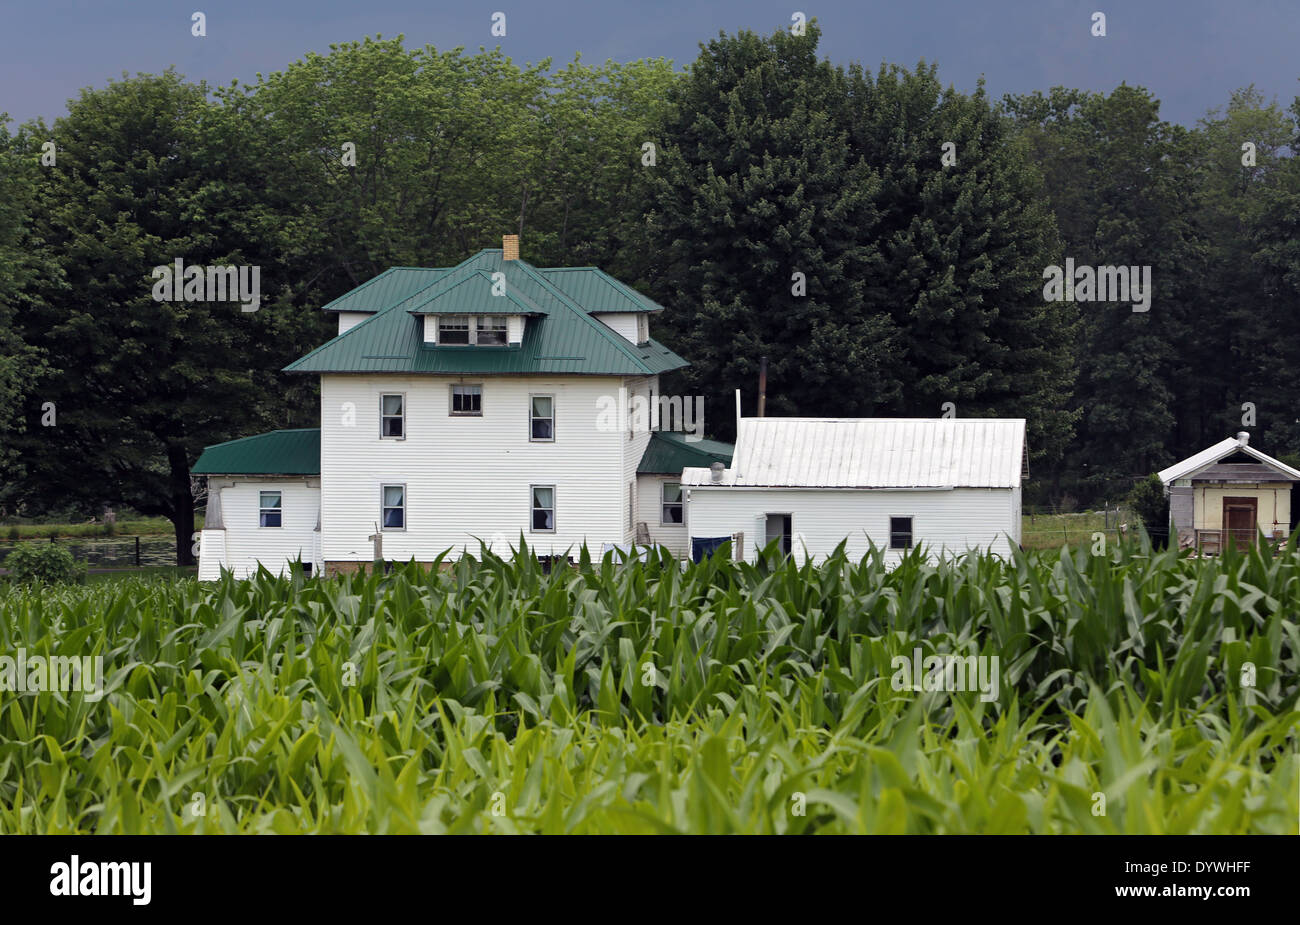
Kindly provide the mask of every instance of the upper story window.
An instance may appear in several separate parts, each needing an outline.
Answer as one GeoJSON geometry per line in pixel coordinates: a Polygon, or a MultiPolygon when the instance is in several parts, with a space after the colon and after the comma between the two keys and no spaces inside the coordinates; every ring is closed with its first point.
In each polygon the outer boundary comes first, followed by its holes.
{"type": "Polygon", "coordinates": [[[637,344],[643,344],[649,342],[648,325],[648,315],[645,313],[637,313],[637,344]]]}
{"type": "Polygon", "coordinates": [[[438,318],[438,329],[439,343],[446,345],[468,345],[470,341],[470,315],[452,315],[438,318]]]}
{"type": "Polygon", "coordinates": [[[552,396],[546,395],[532,395],[530,399],[530,440],[536,442],[554,442],[554,400],[552,396]]]}
{"type": "Polygon", "coordinates": [[[404,395],[400,393],[381,394],[381,438],[404,439],[405,434],[404,421],[404,395]]]}
{"type": "Polygon", "coordinates": [[[480,346],[504,346],[507,342],[507,320],[505,316],[477,316],[475,328],[475,343],[480,346]]]}
{"type": "Polygon", "coordinates": [[[451,385],[451,405],[450,414],[454,416],[482,416],[482,385],[451,385]]]}
{"type": "Polygon", "coordinates": [[[465,345],[488,346],[504,346],[508,344],[509,330],[508,318],[504,315],[444,315],[437,318],[438,344],[445,346],[461,346],[465,345]]]}
{"type": "Polygon", "coordinates": [[[259,493],[259,527],[282,527],[282,493],[278,491],[264,491],[259,493]]]}

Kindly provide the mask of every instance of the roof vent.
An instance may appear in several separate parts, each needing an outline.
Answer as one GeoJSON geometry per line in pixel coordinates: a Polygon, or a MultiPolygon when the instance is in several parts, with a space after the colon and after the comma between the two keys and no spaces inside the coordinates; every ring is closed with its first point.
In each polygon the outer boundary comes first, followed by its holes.
{"type": "Polygon", "coordinates": [[[717,483],[721,483],[725,467],[722,462],[715,462],[710,465],[712,482],[717,483]]]}
{"type": "Polygon", "coordinates": [[[504,235],[502,247],[503,251],[502,259],[506,261],[519,260],[519,235],[511,235],[504,235]]]}
{"type": "Polygon", "coordinates": [[[1241,431],[1236,434],[1236,438],[1241,445],[1247,445],[1249,442],[1249,433],[1245,431],[1241,431]]]}

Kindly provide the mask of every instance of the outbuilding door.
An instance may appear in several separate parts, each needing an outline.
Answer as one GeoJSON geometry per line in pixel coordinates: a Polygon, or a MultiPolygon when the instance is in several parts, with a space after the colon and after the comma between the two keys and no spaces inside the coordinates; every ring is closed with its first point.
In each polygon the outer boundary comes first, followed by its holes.
{"type": "Polygon", "coordinates": [[[774,540],[779,539],[779,550],[782,555],[789,555],[791,551],[792,529],[792,515],[785,513],[767,513],[765,523],[765,543],[769,543],[774,540]]]}
{"type": "Polygon", "coordinates": [[[1255,541],[1257,528],[1257,498],[1225,497],[1223,503],[1223,523],[1226,533],[1225,539],[1238,545],[1247,545],[1255,541]]]}

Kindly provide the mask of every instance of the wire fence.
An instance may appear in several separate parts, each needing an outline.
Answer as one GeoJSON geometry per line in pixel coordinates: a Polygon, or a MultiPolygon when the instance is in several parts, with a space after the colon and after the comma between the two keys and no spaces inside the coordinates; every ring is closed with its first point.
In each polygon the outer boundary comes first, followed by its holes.
{"type": "Polygon", "coordinates": [[[18,545],[25,542],[46,542],[55,544],[68,550],[76,560],[83,562],[91,569],[106,569],[174,565],[176,560],[174,538],[166,535],[137,536],[46,538],[36,538],[25,540],[0,540],[0,568],[10,552],[18,545]]]}

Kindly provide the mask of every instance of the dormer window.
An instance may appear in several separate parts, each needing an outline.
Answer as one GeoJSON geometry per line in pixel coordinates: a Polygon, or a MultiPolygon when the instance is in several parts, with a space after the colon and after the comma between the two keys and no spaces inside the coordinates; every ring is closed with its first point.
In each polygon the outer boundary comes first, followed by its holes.
{"type": "Polygon", "coordinates": [[[478,316],[475,332],[476,336],[475,343],[480,346],[504,346],[507,341],[507,321],[505,316],[478,316]]]}
{"type": "Polygon", "coordinates": [[[470,341],[470,315],[452,315],[438,318],[438,330],[439,342],[444,345],[468,345],[470,341]]]}
{"type": "Polygon", "coordinates": [[[435,342],[427,335],[434,330],[432,326],[436,323],[436,343],[443,346],[505,346],[511,342],[508,317],[504,315],[444,315],[426,318],[426,342],[435,342]]]}

